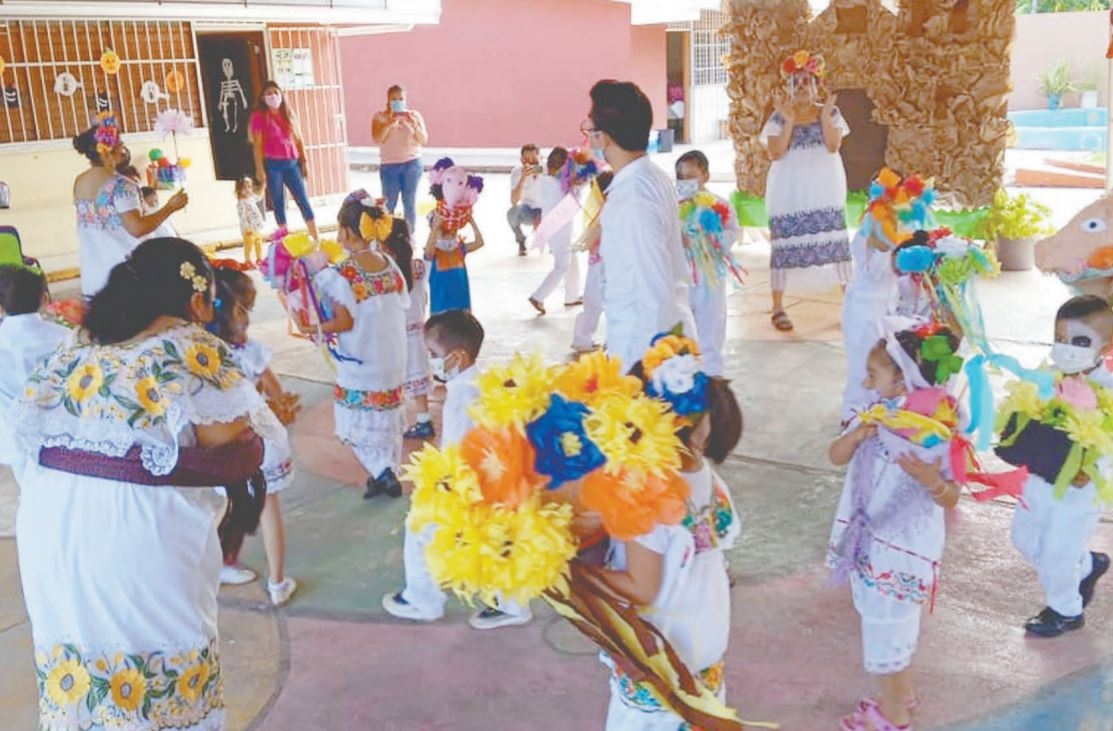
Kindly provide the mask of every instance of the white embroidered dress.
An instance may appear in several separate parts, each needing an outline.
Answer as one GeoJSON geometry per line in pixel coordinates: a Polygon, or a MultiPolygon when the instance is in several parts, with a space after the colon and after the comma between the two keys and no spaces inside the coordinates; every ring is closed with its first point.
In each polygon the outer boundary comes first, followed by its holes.
{"type": "Polygon", "coordinates": [[[881,251],[869,245],[867,232],[860,230],[851,242],[854,274],[846,290],[842,311],[842,324],[847,374],[842,406],[842,421],[847,422],[859,411],[876,401],[877,394],[864,387],[868,354],[882,337],[882,321],[893,309],[897,295],[897,275],[892,266],[892,251],[881,251]]]}
{"type": "MultiPolygon", "coordinates": [[[[212,731],[224,728],[224,699],[217,638],[217,595],[222,555],[217,530],[226,502],[211,489],[140,485],[51,470],[29,459],[18,476],[21,488],[16,533],[22,586],[32,630],[35,670],[39,683],[40,729],[120,729],[212,731]]],[[[224,344],[197,326],[183,324],[125,345],[93,346],[78,332],[27,381],[16,428],[24,450],[35,455],[43,446],[60,446],[120,457],[132,446],[141,446],[144,466],[153,474],[168,474],[177,463],[179,446],[195,445],[194,426],[249,418],[255,431],[265,438],[276,424],[254,386],[241,375],[224,344]]]]}
{"type": "MultiPolygon", "coordinates": [[[[787,152],[780,159],[773,161],[767,177],[765,198],[772,244],[771,263],[773,288],[784,290],[790,270],[796,285],[834,284],[835,279],[845,284],[851,272],[845,216],[847,189],[846,173],[840,153],[828,151],[823,137],[822,124],[818,119],[815,123],[795,125],[787,152]],[[836,275],[805,278],[801,276],[807,270],[832,273],[836,275]]],[[[766,123],[760,134],[760,142],[767,145],[770,138],[783,133],[785,120],[777,111],[766,123]]],[[[836,126],[845,137],[851,130],[836,108],[836,126]]]]}
{"type": "MultiPolygon", "coordinates": [[[[661,631],[689,670],[722,699],[725,695],[723,659],[729,643],[730,627],[730,589],[724,552],[732,547],[741,530],[741,523],[726,485],[706,462],[696,472],[680,474],[690,485],[689,513],[679,526],[655,526],[651,533],[637,538],[635,542],[663,556],[662,585],[652,605],[640,611],[640,616],[661,631]]],[[[679,716],[661,704],[647,685],[633,682],[604,655],[601,659],[613,669],[610,681],[611,695],[605,731],[677,731],[686,727],[679,716]]],[[[614,542],[607,560],[608,568],[622,571],[626,566],[625,544],[614,542]]]]}
{"type": "Polygon", "coordinates": [[[121,175],[115,175],[106,181],[93,200],[75,199],[81,280],[81,290],[84,297],[91,297],[106,285],[111,269],[116,265],[123,262],[140,241],[125,229],[121,217],[123,213],[141,209],[141,201],[138,188],[134,182],[121,175]]]}
{"type": "Polygon", "coordinates": [[[424,325],[426,320],[428,300],[428,287],[426,265],[425,259],[414,259],[412,263],[412,287],[409,293],[410,303],[406,313],[406,327],[407,349],[406,378],[404,385],[405,396],[410,399],[429,395],[432,385],[431,370],[424,335],[424,325]]]}
{"type": "Polygon", "coordinates": [[[351,259],[321,271],[315,277],[314,282],[323,299],[346,307],[353,318],[353,329],[339,335],[339,350],[344,359],[338,361],[334,401],[335,434],[346,444],[352,447],[363,466],[376,478],[384,468],[398,466],[402,456],[402,434],[404,430],[403,388],[406,377],[407,351],[406,316],[410,301],[402,273],[388,257],[388,266],[379,272],[368,272],[351,259]]]}

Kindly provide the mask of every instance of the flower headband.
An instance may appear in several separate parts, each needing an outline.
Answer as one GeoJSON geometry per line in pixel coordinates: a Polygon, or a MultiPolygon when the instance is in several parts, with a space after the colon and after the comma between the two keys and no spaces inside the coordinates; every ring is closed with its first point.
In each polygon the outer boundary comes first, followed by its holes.
{"type": "Polygon", "coordinates": [[[930,207],[935,199],[934,182],[914,174],[902,179],[898,173],[886,167],[881,170],[871,184],[869,191],[869,199],[863,225],[874,236],[879,238],[890,247],[897,246],[911,238],[911,229],[927,229],[930,215],[930,207]]]}
{"type": "Polygon", "coordinates": [[[944,384],[954,375],[961,371],[964,361],[955,351],[945,333],[938,323],[924,324],[910,318],[890,316],[883,322],[885,348],[887,353],[896,364],[901,372],[906,388],[910,391],[935,387],[944,384]],[[897,337],[903,332],[911,332],[919,342],[918,360],[907,352],[897,337]],[[935,384],[929,383],[922,373],[919,365],[926,362],[936,363],[935,384]]]}
{"type": "Polygon", "coordinates": [[[782,77],[788,78],[797,73],[803,72],[811,75],[818,79],[822,80],[825,74],[826,64],[824,58],[818,54],[813,54],[806,50],[800,50],[790,56],[782,63],[781,70],[782,77]]]}
{"type": "Polygon", "coordinates": [[[179,270],[179,274],[181,278],[190,282],[194,291],[200,293],[205,293],[209,287],[209,281],[207,277],[202,274],[198,273],[193,263],[186,261],[181,264],[179,270]]]}
{"type": "Polygon", "coordinates": [[[97,145],[96,147],[99,154],[103,155],[118,146],[120,142],[119,128],[114,115],[110,112],[100,112],[97,117],[96,130],[94,134],[97,145]]]}
{"type": "Polygon", "coordinates": [[[679,323],[672,331],[656,335],[641,362],[646,382],[646,392],[651,396],[668,402],[676,413],[691,423],[707,410],[707,391],[708,377],[700,369],[700,352],[698,344],[693,340],[684,336],[679,323]]]}

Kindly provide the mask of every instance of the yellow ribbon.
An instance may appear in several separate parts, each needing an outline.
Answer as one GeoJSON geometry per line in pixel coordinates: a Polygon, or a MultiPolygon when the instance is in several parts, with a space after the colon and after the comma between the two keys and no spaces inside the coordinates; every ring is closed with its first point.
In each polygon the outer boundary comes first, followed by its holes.
{"type": "Polygon", "coordinates": [[[386,240],[390,235],[393,228],[394,217],[385,213],[377,219],[372,217],[369,213],[365,212],[361,215],[360,224],[360,234],[365,240],[382,242],[386,240]]]}
{"type": "Polygon", "coordinates": [[[882,404],[876,404],[859,415],[860,420],[866,424],[878,424],[895,431],[909,429],[916,431],[912,441],[919,442],[928,436],[935,436],[944,441],[949,440],[952,434],[952,429],[938,420],[913,412],[905,410],[899,410],[891,411],[882,404]]]}

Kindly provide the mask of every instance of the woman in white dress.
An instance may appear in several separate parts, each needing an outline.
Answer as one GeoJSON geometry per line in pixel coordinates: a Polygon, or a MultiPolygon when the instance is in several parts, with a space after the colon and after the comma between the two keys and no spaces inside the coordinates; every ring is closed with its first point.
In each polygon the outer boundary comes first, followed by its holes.
{"type": "Polygon", "coordinates": [[[318,272],[313,282],[321,297],[332,309],[332,317],[320,325],[322,333],[338,335],[336,386],[334,390],[334,415],[336,435],[351,448],[370,476],[366,484],[365,500],[383,494],[399,498],[403,490],[395,472],[402,459],[404,423],[404,386],[407,368],[406,316],[410,301],[402,266],[410,266],[410,259],[397,263],[370,243],[374,211],[381,211],[372,200],[354,193],[345,201],[338,214],[338,241],[352,254],[346,261],[318,272]]]}
{"type": "Polygon", "coordinates": [[[767,180],[765,201],[769,217],[772,249],[771,258],[772,324],[780,331],[792,331],[793,324],[784,309],[783,298],[791,270],[797,286],[807,285],[801,273],[810,269],[833,270],[834,277],[824,276],[819,279],[845,286],[852,275],[845,218],[847,187],[845,169],[839,153],[843,138],[851,131],[836,105],[836,94],[830,94],[819,104],[824,67],[823,57],[800,50],[784,62],[781,69],[789,90],[761,131],[761,138],[773,160],[767,180]]]}
{"type": "Polygon", "coordinates": [[[114,267],[105,286],[91,301],[83,326],[28,379],[16,419],[17,436],[28,458],[17,475],[21,488],[16,534],[22,586],[32,630],[41,729],[168,729],[210,731],[224,728],[224,700],[217,634],[217,590],[222,557],[218,523],[224,536],[253,529],[265,490],[256,482],[253,496],[247,482],[256,479],[262,459],[261,438],[276,424],[253,385],[241,375],[224,343],[199,326],[213,315],[213,274],[202,251],[181,239],[158,239],[142,243],[125,262],[114,267]],[[211,488],[227,484],[233,509],[211,488]]]}
{"type": "Polygon", "coordinates": [[[154,232],[175,212],[187,206],[188,196],[184,190],[176,191],[163,207],[149,214],[143,215],[140,191],[135,182],[117,172],[118,167],[130,159],[130,153],[120,138],[115,117],[101,113],[97,124],[73,139],[74,148],[88,159],[91,167],[75,179],[73,193],[76,216],[82,295],[89,299],[104,286],[113,267],[124,260],[143,238],[154,232]]]}

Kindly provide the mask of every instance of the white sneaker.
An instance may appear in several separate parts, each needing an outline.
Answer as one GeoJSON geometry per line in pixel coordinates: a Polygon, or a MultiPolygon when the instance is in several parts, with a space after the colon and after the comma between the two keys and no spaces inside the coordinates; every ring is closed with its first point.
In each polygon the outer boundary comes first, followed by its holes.
{"type": "Polygon", "coordinates": [[[253,570],[240,566],[230,566],[226,565],[221,567],[220,578],[221,585],[241,585],[253,582],[257,578],[257,574],[253,570]]]}
{"type": "Polygon", "coordinates": [[[496,608],[487,607],[469,616],[469,625],[473,628],[479,630],[488,630],[504,627],[525,625],[532,621],[533,617],[531,610],[526,608],[523,613],[518,615],[505,613],[496,608]]]}
{"type": "Polygon", "coordinates": [[[438,613],[430,613],[422,610],[404,599],[401,591],[395,593],[387,594],[382,599],[382,605],[385,611],[396,618],[427,622],[437,621],[443,617],[443,610],[438,613]]]}
{"type": "Polygon", "coordinates": [[[282,606],[288,601],[295,592],[298,585],[295,579],[287,576],[283,581],[276,584],[268,580],[267,585],[268,592],[271,602],[275,606],[282,606]]]}

